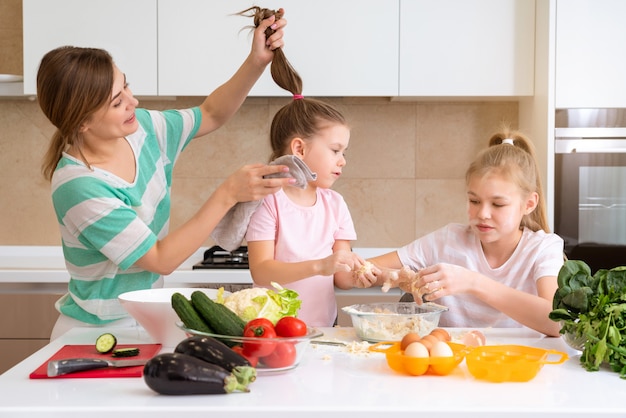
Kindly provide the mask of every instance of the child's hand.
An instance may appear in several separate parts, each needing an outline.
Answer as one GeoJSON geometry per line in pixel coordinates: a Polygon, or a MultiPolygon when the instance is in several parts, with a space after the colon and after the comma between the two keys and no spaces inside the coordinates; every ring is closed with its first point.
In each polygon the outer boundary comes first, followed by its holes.
{"type": "Polygon", "coordinates": [[[458,293],[468,293],[474,285],[472,278],[475,275],[469,274],[468,270],[462,267],[450,264],[440,263],[425,268],[419,271],[415,283],[416,291],[412,292],[417,303],[424,301],[432,301],[440,298],[443,296],[458,293]]]}
{"type": "Polygon", "coordinates": [[[361,265],[362,259],[359,263],[359,256],[352,252],[347,250],[339,250],[322,260],[322,271],[318,274],[325,275],[332,275],[341,272],[351,272],[356,267],[361,265]]]}
{"type": "Polygon", "coordinates": [[[406,292],[410,292],[412,293],[415,289],[415,284],[417,277],[417,273],[407,266],[403,266],[400,270],[397,270],[397,276],[398,276],[396,284],[397,287],[406,292]]]}
{"type": "Polygon", "coordinates": [[[378,276],[382,283],[381,290],[387,293],[390,288],[397,287],[408,292],[411,287],[413,282],[415,281],[416,273],[408,267],[405,266],[398,270],[388,269],[382,270],[378,276]]]}
{"type": "Polygon", "coordinates": [[[367,288],[373,286],[377,281],[377,276],[381,274],[381,270],[370,262],[364,260],[361,265],[357,268],[353,269],[354,286],[358,288],[367,288]]]}

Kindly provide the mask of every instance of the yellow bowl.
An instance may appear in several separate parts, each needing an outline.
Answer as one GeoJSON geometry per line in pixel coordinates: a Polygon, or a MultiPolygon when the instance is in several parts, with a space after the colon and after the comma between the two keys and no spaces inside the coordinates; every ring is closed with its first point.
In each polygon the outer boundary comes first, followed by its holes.
{"type": "Polygon", "coordinates": [[[435,357],[421,358],[406,356],[400,347],[400,342],[380,342],[373,345],[369,348],[370,351],[384,353],[388,364],[391,369],[400,373],[418,376],[426,374],[435,375],[446,375],[450,373],[460,364],[468,350],[467,346],[457,343],[447,342],[453,352],[453,356],[449,357],[435,357]],[[383,349],[384,345],[389,347],[383,349]]]}
{"type": "Polygon", "coordinates": [[[520,382],[528,381],[534,378],[544,364],[561,364],[569,358],[566,353],[555,350],[550,350],[533,347],[514,345],[493,345],[473,348],[466,356],[466,363],[469,371],[476,378],[496,382],[503,382],[507,381],[520,382]],[[554,356],[559,356],[555,360],[554,356]]]}

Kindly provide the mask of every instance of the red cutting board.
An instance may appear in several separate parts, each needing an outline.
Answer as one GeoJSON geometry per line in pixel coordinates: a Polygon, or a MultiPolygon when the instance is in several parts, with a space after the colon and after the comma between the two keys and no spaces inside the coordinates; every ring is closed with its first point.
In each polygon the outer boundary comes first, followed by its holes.
{"type": "MultiPolygon", "coordinates": [[[[161,344],[118,344],[116,348],[125,348],[136,347],[140,349],[139,355],[125,358],[113,358],[111,354],[101,354],[96,351],[94,344],[88,345],[65,345],[45,362],[28,376],[32,379],[36,379],[51,378],[47,376],[47,366],[49,361],[54,360],[59,360],[71,358],[103,358],[109,360],[138,359],[144,359],[148,360],[158,354],[161,348],[161,344]]],[[[52,378],[85,378],[142,377],[144,365],[118,368],[112,367],[83,371],[61,375],[52,378]]]]}

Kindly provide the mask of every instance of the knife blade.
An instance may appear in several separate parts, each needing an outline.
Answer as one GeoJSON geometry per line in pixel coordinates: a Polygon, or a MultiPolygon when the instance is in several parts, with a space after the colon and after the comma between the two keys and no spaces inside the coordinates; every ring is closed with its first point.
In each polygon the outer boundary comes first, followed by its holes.
{"type": "Polygon", "coordinates": [[[145,358],[143,359],[110,360],[97,358],[72,358],[68,359],[49,361],[47,367],[47,373],[48,377],[53,377],[80,371],[91,370],[109,367],[128,367],[144,365],[149,360],[145,358]]]}
{"type": "Polygon", "coordinates": [[[337,346],[347,346],[347,343],[341,341],[321,340],[315,339],[311,339],[311,343],[314,344],[326,345],[337,346]]]}

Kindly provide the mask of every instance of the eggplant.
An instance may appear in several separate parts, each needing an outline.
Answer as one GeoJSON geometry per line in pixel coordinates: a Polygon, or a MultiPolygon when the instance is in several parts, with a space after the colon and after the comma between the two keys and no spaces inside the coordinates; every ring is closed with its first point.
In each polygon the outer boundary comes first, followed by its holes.
{"type": "Polygon", "coordinates": [[[247,385],[240,383],[235,376],[224,368],[189,355],[178,353],[161,353],[150,359],[145,365],[143,371],[144,380],[149,388],[160,394],[167,395],[219,394],[225,394],[237,391],[249,392],[247,385]]]}
{"type": "Polygon", "coordinates": [[[248,384],[254,381],[257,375],[256,370],[247,359],[217,339],[209,336],[191,336],[179,343],[173,352],[189,355],[213,364],[219,365],[236,376],[239,382],[244,384],[248,384]]]}

